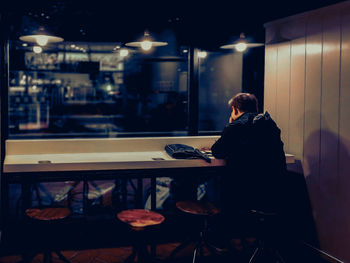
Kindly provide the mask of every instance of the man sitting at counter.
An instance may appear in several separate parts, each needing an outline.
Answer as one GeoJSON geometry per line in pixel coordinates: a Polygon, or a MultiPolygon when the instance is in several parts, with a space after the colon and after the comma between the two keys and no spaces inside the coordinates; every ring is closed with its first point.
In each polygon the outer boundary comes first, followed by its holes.
{"type": "Polygon", "coordinates": [[[258,210],[266,212],[280,212],[282,203],[283,183],[286,172],[286,163],[284,150],[280,135],[280,130],[267,112],[258,115],[258,102],[256,98],[253,94],[245,93],[239,93],[229,100],[229,105],[232,110],[228,125],[224,129],[221,136],[214,144],[211,148],[213,155],[217,158],[226,159],[226,168],[225,173],[222,177],[221,199],[222,203],[222,219],[224,223],[218,224],[224,228],[222,232],[231,235],[239,235],[246,236],[251,229],[247,222],[247,216],[251,210],[258,210]]]}

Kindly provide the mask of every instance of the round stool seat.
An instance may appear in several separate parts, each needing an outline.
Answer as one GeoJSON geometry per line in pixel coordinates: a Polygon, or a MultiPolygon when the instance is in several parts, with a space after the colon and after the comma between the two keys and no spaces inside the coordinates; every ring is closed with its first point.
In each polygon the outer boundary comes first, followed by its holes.
{"type": "Polygon", "coordinates": [[[186,213],[189,213],[194,215],[209,216],[218,214],[221,211],[211,203],[207,201],[180,201],[176,203],[176,207],[180,210],[186,213]]]}
{"type": "Polygon", "coordinates": [[[63,219],[68,217],[71,213],[70,209],[66,208],[30,208],[32,209],[27,209],[25,212],[27,216],[33,219],[38,220],[46,221],[63,219]]]}
{"type": "Polygon", "coordinates": [[[158,225],[162,223],[165,219],[164,216],[156,212],[148,210],[140,209],[130,209],[128,210],[124,210],[117,214],[117,218],[121,221],[133,227],[138,227],[140,228],[149,226],[154,225],[158,225]]]}

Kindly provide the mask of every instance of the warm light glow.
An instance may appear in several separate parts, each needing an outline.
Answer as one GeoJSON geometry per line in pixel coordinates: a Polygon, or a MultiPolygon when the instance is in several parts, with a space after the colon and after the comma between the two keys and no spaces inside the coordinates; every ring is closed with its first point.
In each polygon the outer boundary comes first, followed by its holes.
{"type": "Polygon", "coordinates": [[[207,57],[207,52],[205,51],[199,51],[198,54],[199,59],[200,58],[204,58],[207,57]]]}
{"type": "Polygon", "coordinates": [[[33,52],[37,54],[41,53],[42,52],[42,48],[39,46],[34,46],[33,48],[33,52]]]}
{"type": "Polygon", "coordinates": [[[120,51],[120,55],[121,57],[125,57],[128,56],[129,52],[127,49],[121,49],[120,51]]]}
{"type": "Polygon", "coordinates": [[[29,45],[27,43],[23,43],[22,45],[23,47],[27,47],[29,45]]]}
{"type": "Polygon", "coordinates": [[[145,40],[141,42],[141,47],[143,50],[148,51],[152,48],[152,42],[148,40],[145,40]]]}
{"type": "Polygon", "coordinates": [[[322,44],[314,43],[307,43],[306,46],[306,53],[309,54],[322,54],[322,44]]]}
{"type": "Polygon", "coordinates": [[[45,46],[48,42],[49,37],[46,35],[38,35],[36,36],[35,37],[36,41],[38,45],[43,46],[45,46]]]}
{"type": "Polygon", "coordinates": [[[247,48],[247,44],[242,42],[239,43],[238,42],[235,46],[235,49],[240,52],[242,52],[246,50],[247,48]]]}
{"type": "Polygon", "coordinates": [[[106,87],[107,92],[108,91],[111,91],[112,89],[112,87],[109,83],[106,87]]]}

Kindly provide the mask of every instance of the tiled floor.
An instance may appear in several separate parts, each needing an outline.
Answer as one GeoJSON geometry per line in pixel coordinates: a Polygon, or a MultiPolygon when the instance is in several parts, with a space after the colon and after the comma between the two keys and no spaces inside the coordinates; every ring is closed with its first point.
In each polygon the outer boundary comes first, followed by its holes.
{"type": "MultiPolygon", "coordinates": [[[[132,251],[131,247],[123,247],[119,248],[108,248],[94,249],[75,251],[62,251],[62,254],[72,263],[117,263],[122,262],[130,255],[132,251]]],[[[179,243],[169,243],[167,244],[162,244],[157,246],[157,258],[161,260],[161,261],[165,261],[171,253],[179,243]]],[[[179,252],[175,257],[173,262],[191,262],[191,258],[193,251],[193,247],[189,246],[187,248],[179,252]]],[[[22,257],[15,255],[13,256],[9,256],[1,257],[0,260],[1,263],[12,263],[19,262],[22,257]]],[[[32,263],[39,263],[43,262],[43,254],[38,254],[32,261],[32,263]]],[[[53,253],[53,263],[63,263],[58,258],[56,254],[53,253]]],[[[206,256],[209,253],[205,252],[206,256]]]]}
{"type": "MultiPolygon", "coordinates": [[[[119,247],[117,248],[107,248],[91,249],[72,251],[73,250],[61,251],[64,256],[72,263],[122,263],[132,252],[132,247],[119,247]]],[[[285,263],[329,263],[334,261],[328,261],[304,248],[290,244],[293,246],[288,246],[288,250],[278,250],[282,256],[285,263]]],[[[157,262],[174,263],[191,263],[193,254],[193,246],[189,246],[177,253],[173,260],[169,260],[169,256],[174,249],[180,244],[178,243],[157,244],[156,252],[157,262]]],[[[205,257],[198,260],[195,262],[202,263],[247,263],[254,250],[254,246],[251,246],[250,249],[243,250],[243,253],[237,254],[226,254],[211,256],[208,251],[204,250],[205,257]]],[[[22,258],[18,255],[0,257],[0,263],[19,263],[22,258]]],[[[265,252],[258,257],[256,261],[260,263],[276,262],[274,257],[270,253],[269,255],[265,252]]],[[[43,254],[38,254],[30,263],[39,263],[43,262],[43,254]]],[[[54,253],[52,263],[62,263],[54,253]]],[[[237,248],[237,244],[232,244],[233,242],[230,243],[237,248]]],[[[149,262],[141,262],[145,263],[149,262]]]]}

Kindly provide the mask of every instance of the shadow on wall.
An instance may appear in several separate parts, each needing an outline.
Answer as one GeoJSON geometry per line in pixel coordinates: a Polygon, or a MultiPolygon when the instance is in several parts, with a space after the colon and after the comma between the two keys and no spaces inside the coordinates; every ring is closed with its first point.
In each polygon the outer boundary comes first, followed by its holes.
{"type": "Polygon", "coordinates": [[[350,196],[349,190],[350,184],[350,157],[346,145],[350,144],[336,134],[326,129],[320,129],[311,133],[304,143],[304,174],[311,202],[313,216],[316,226],[321,249],[327,251],[332,255],[340,258],[344,260],[350,260],[350,252],[346,246],[350,239],[350,228],[348,222],[350,222],[350,208],[349,210],[350,196]]]}

